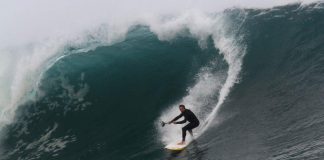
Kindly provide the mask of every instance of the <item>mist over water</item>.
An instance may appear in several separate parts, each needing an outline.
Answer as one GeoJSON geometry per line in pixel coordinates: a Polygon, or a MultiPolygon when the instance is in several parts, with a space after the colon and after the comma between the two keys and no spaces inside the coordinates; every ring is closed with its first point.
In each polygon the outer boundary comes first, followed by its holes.
{"type": "MultiPolygon", "coordinates": [[[[189,90],[188,96],[184,97],[180,104],[188,104],[187,107],[191,109],[196,113],[198,113],[202,125],[196,130],[200,130],[196,136],[199,137],[209,126],[220,106],[224,101],[230,90],[233,85],[238,82],[238,76],[241,69],[242,62],[245,52],[245,44],[241,42],[243,35],[237,36],[243,22],[244,24],[245,15],[244,11],[238,11],[238,13],[233,15],[217,15],[217,16],[204,21],[204,26],[209,29],[203,29],[203,31],[210,31],[207,33],[199,32],[199,35],[211,35],[215,47],[223,57],[224,61],[228,64],[226,68],[222,68],[216,73],[214,73],[203,67],[203,72],[198,77],[197,84],[189,90]],[[237,19],[230,19],[231,16],[235,16],[237,19]],[[217,102],[214,101],[216,97],[217,102]],[[236,22],[231,22],[232,20],[236,22]]],[[[173,128],[164,128],[162,139],[166,144],[178,141],[182,131],[175,127],[173,128]]],[[[179,113],[175,110],[179,109],[177,104],[170,110],[162,115],[163,119],[171,120],[171,118],[177,116],[173,113],[179,113]]],[[[210,70],[213,68],[217,68],[218,62],[213,62],[209,69],[210,70]]],[[[201,24],[199,20],[196,25],[201,24]]],[[[201,42],[205,40],[200,40],[201,42]]]]}
{"type": "MultiPolygon", "coordinates": [[[[265,15],[270,19],[283,17],[295,13],[288,8],[285,14],[275,12],[283,8],[270,9],[277,5],[285,5],[295,1],[242,1],[214,2],[205,0],[198,3],[193,1],[139,1],[135,4],[127,1],[110,2],[102,1],[85,1],[81,3],[76,1],[59,1],[51,2],[34,0],[29,2],[0,2],[2,7],[0,19],[4,24],[0,31],[0,130],[4,145],[0,148],[4,159],[29,158],[40,159],[45,157],[78,158],[99,159],[103,157],[116,159],[152,157],[163,157],[158,149],[171,142],[178,142],[182,136],[180,126],[167,126],[162,129],[159,125],[160,120],[168,121],[179,114],[177,105],[184,104],[195,113],[201,121],[200,127],[196,129],[195,136],[199,139],[213,128],[221,124],[223,116],[218,117],[220,111],[234,87],[241,82],[242,76],[249,71],[244,71],[244,56],[250,53],[253,29],[249,28],[254,17],[265,15]],[[136,137],[136,127],[143,132],[142,142],[133,142],[128,138],[132,132],[136,137]],[[110,122],[120,119],[114,115],[127,114],[130,119],[122,120],[119,127],[110,122]],[[126,111],[131,105],[139,108],[128,109],[135,113],[141,114],[145,113],[151,115],[139,119],[126,111]],[[145,151],[141,150],[139,155],[135,156],[136,145],[155,146],[145,151]],[[95,128],[77,125],[84,117],[90,118],[84,124],[101,127],[95,128]],[[125,137],[124,145],[133,144],[128,147],[117,146],[117,140],[125,137]],[[88,135],[94,139],[89,149],[86,145],[92,142],[83,141],[88,135]],[[81,151],[80,155],[69,152],[72,147],[81,151]],[[104,152],[113,148],[117,150],[104,155],[104,152]],[[103,135],[115,137],[116,141],[111,140],[103,135]],[[124,151],[128,154],[119,157],[124,151]],[[101,131],[102,135],[94,134],[101,131]],[[140,99],[144,97],[152,98],[140,99]]],[[[304,8],[321,13],[321,3],[314,4],[310,1],[303,1],[294,11],[304,13],[304,8]]],[[[292,21],[299,18],[292,16],[288,20],[292,21]]]]}
{"type": "Polygon", "coordinates": [[[56,2],[32,0],[28,2],[12,1],[8,2],[2,1],[0,6],[2,6],[0,19],[3,25],[0,31],[1,65],[0,71],[2,79],[0,83],[2,87],[0,106],[2,115],[10,118],[0,118],[4,121],[11,118],[15,109],[22,97],[33,89],[33,85],[40,79],[40,67],[46,67],[48,61],[53,61],[63,53],[66,46],[85,48],[89,48],[88,44],[94,44],[92,48],[99,45],[108,45],[123,40],[129,28],[132,26],[140,24],[150,26],[151,30],[157,34],[161,40],[166,40],[174,38],[177,34],[187,27],[191,28],[192,34],[202,42],[208,36],[212,35],[210,28],[214,25],[209,16],[203,16],[207,13],[221,12],[224,9],[235,6],[252,7],[269,7],[286,3],[291,3],[295,1],[266,1],[262,2],[256,1],[246,1],[238,2],[232,1],[224,2],[202,1],[198,3],[191,1],[162,1],[164,2],[142,0],[137,2],[121,1],[84,1],[80,3],[79,1],[54,1],[56,2]],[[162,17],[166,15],[176,18],[175,20],[171,19],[167,21],[162,17]],[[190,25],[190,18],[197,19],[190,25]],[[34,75],[29,77],[26,75],[34,75]]]}

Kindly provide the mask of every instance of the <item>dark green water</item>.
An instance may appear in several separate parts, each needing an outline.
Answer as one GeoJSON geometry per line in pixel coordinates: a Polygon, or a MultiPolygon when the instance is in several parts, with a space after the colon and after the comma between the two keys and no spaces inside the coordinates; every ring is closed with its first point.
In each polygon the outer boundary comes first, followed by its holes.
{"type": "Polygon", "coordinates": [[[197,76],[203,67],[210,67],[212,61],[218,63],[211,70],[225,70],[229,67],[224,58],[214,46],[212,38],[208,40],[207,48],[202,49],[198,44],[197,40],[185,32],[172,41],[160,41],[147,27],[139,26],[130,31],[124,41],[110,46],[102,46],[90,51],[66,56],[46,71],[40,87],[44,96],[36,102],[32,102],[22,105],[17,112],[16,121],[6,127],[6,134],[4,142],[6,148],[1,159],[51,159],[70,160],[74,159],[91,160],[119,160],[190,159],[231,160],[236,159],[245,160],[310,159],[320,159],[324,157],[324,138],[323,134],[324,114],[323,102],[324,88],[323,84],[324,70],[324,12],[322,4],[303,6],[296,5],[279,7],[274,10],[242,10],[236,9],[224,11],[233,18],[243,12],[247,15],[244,21],[233,25],[242,25],[236,37],[244,36],[244,44],[247,48],[240,77],[240,82],[233,87],[215,120],[220,122],[212,126],[184,151],[180,153],[171,153],[163,149],[164,144],[161,142],[156,123],[162,112],[169,106],[179,101],[188,94],[188,89],[197,83],[197,76]]]}

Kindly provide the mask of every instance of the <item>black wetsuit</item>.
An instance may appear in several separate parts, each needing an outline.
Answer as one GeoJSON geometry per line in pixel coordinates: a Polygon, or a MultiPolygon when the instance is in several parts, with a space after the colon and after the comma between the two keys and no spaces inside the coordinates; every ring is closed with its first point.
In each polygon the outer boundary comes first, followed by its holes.
{"type": "Polygon", "coordinates": [[[184,112],[183,112],[178,116],[174,118],[171,122],[173,122],[177,120],[183,116],[184,116],[184,120],[177,122],[174,123],[178,124],[182,124],[186,122],[187,121],[191,122],[190,123],[183,127],[182,130],[182,141],[185,141],[186,133],[187,129],[190,133],[192,133],[192,129],[197,127],[198,125],[199,127],[199,121],[195,115],[191,110],[187,109],[186,108],[184,112]]]}

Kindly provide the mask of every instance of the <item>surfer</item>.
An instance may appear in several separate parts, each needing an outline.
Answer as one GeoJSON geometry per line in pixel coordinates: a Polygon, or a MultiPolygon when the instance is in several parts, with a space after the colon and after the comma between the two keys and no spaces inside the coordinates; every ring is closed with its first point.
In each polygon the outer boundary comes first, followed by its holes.
{"type": "Polygon", "coordinates": [[[172,120],[167,123],[169,124],[173,123],[174,124],[182,124],[186,122],[187,121],[189,121],[189,124],[188,124],[182,128],[182,141],[177,144],[181,145],[185,144],[186,132],[187,131],[189,132],[191,136],[193,136],[192,129],[193,129],[200,125],[199,121],[194,113],[190,110],[185,108],[185,105],[179,105],[179,109],[181,112],[181,114],[176,117],[172,120]],[[176,121],[183,116],[184,116],[184,120],[176,122],[176,121]]]}

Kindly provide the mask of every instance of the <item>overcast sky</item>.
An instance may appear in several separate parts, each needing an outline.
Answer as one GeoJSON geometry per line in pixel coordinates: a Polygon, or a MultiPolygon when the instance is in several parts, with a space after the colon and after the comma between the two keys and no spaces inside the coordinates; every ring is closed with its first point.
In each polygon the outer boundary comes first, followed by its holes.
{"type": "MultiPolygon", "coordinates": [[[[165,14],[183,12],[194,9],[209,12],[218,12],[226,8],[232,7],[259,8],[268,8],[274,6],[295,2],[300,2],[295,0],[210,0],[30,0],[26,1],[16,0],[0,0],[0,47],[8,45],[21,44],[25,43],[31,40],[38,40],[46,37],[50,37],[59,34],[66,34],[83,30],[87,28],[95,26],[99,24],[114,21],[121,21],[133,18],[140,15],[151,14],[165,14]]],[[[305,2],[309,2],[312,0],[306,0],[305,2]]]]}

